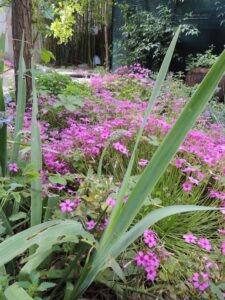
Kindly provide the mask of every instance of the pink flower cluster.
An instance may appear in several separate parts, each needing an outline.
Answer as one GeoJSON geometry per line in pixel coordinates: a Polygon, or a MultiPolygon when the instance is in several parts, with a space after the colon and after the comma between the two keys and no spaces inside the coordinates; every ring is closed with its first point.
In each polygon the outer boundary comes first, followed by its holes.
{"type": "Polygon", "coordinates": [[[194,273],[193,277],[192,278],[194,287],[200,291],[200,292],[204,292],[209,286],[209,277],[208,273],[203,273],[205,272],[197,273],[198,272],[194,273]]]}
{"type": "Polygon", "coordinates": [[[157,269],[158,269],[160,265],[160,261],[156,254],[152,252],[150,252],[144,253],[143,251],[139,251],[137,256],[133,259],[136,261],[137,266],[142,267],[144,268],[147,274],[147,279],[151,281],[154,281],[157,275],[157,269]]]}
{"type": "Polygon", "coordinates": [[[210,242],[207,238],[201,238],[199,239],[191,233],[189,234],[187,234],[183,235],[184,240],[188,243],[191,244],[196,244],[203,249],[209,252],[211,251],[212,247],[211,243],[210,242]]]}

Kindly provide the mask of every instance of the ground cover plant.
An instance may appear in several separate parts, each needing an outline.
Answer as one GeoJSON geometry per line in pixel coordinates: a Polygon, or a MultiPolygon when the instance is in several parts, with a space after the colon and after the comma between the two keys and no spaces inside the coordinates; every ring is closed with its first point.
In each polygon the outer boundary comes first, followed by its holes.
{"type": "MultiPolygon", "coordinates": [[[[60,100],[61,91],[41,94],[46,83],[42,81],[38,100],[33,75],[33,106],[28,104],[25,113],[22,99],[18,101],[16,114],[14,102],[5,97],[8,115],[1,119],[1,124],[8,127],[9,162],[1,165],[2,170],[6,169],[1,178],[1,198],[0,291],[2,299],[76,299],[86,290],[86,297],[131,299],[136,297],[170,299],[223,299],[224,287],[225,238],[224,216],[225,202],[224,177],[225,141],[223,124],[216,123],[207,110],[198,118],[194,129],[188,132],[210,97],[223,73],[224,53],[190,101],[181,97],[182,93],[191,95],[192,91],[169,77],[160,92],[158,88],[162,85],[178,36],[178,32],[170,47],[156,83],[151,77],[150,71],[138,65],[120,68],[113,74],[94,76],[85,89],[87,93],[78,96],[82,99],[82,105],[77,105],[76,98],[73,110],[63,105],[55,106],[60,100]],[[217,211],[207,208],[220,207],[217,211]],[[175,213],[192,212],[180,215],[175,213]],[[93,280],[95,283],[87,290],[93,280]],[[182,110],[183,118],[179,119],[182,110]],[[16,118],[15,124],[11,118],[16,118]]],[[[22,59],[19,73],[22,82],[24,71],[22,59]]],[[[21,99],[24,92],[24,87],[20,89],[21,99]]],[[[66,87],[74,84],[68,81],[66,87]]],[[[35,74],[34,65],[31,73],[35,74]]],[[[3,129],[0,134],[6,135],[3,129]]]]}

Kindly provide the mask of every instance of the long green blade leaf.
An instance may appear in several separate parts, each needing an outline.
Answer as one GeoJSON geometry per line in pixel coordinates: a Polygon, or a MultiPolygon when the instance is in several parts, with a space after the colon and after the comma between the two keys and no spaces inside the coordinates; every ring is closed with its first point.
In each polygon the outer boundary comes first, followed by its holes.
{"type": "MultiPolygon", "coordinates": [[[[31,143],[31,164],[33,167],[35,172],[40,174],[40,172],[42,169],[42,157],[41,144],[39,127],[37,119],[38,111],[38,101],[36,88],[35,84],[34,67],[33,59],[32,62],[31,68],[32,80],[33,99],[32,112],[32,120],[31,143]]],[[[33,179],[31,183],[31,226],[33,226],[41,223],[42,217],[42,187],[41,176],[33,179]]]]}
{"type": "Polygon", "coordinates": [[[51,249],[52,245],[61,243],[66,242],[78,242],[78,236],[81,236],[87,240],[92,244],[96,242],[92,235],[84,230],[81,224],[75,221],[71,220],[55,220],[47,222],[34,226],[15,235],[7,239],[0,244],[0,266],[1,266],[9,262],[14,258],[30,248],[35,245],[39,246],[35,253],[32,257],[35,257],[35,254],[46,252],[44,251],[51,249]]]}
{"type": "Polygon", "coordinates": [[[20,146],[21,138],[21,132],[23,128],[24,119],[24,115],[26,104],[26,81],[24,77],[26,70],[25,64],[23,56],[24,50],[24,33],[23,33],[21,45],[19,61],[18,78],[18,87],[17,96],[16,117],[15,124],[14,139],[14,143],[12,152],[12,156],[11,160],[13,163],[17,163],[18,159],[20,146]]]}
{"type": "Polygon", "coordinates": [[[111,255],[112,256],[116,258],[121,253],[131,244],[143,234],[145,230],[152,226],[164,218],[177,214],[190,212],[201,211],[214,211],[219,209],[211,207],[213,208],[203,206],[187,205],[175,205],[157,209],[151,212],[147,215],[127,232],[115,243],[110,253],[111,255]]]}
{"type": "Polygon", "coordinates": [[[121,188],[118,196],[117,203],[113,211],[108,225],[106,231],[103,236],[101,243],[103,246],[105,241],[109,238],[114,230],[114,227],[118,222],[123,202],[124,197],[126,193],[127,188],[132,170],[135,158],[136,151],[142,135],[146,124],[152,109],[154,103],[160,92],[163,83],[167,74],[169,67],[175,48],[180,32],[180,27],[179,27],[168,49],[165,57],[159,72],[156,82],[149,100],[148,106],[146,110],[143,122],[137,136],[134,148],[132,154],[121,188]]]}
{"type": "MultiPolygon", "coordinates": [[[[7,171],[7,125],[4,123],[0,123],[0,176],[5,176],[7,171]]],[[[0,57],[0,121],[5,119],[5,107],[3,91],[3,81],[2,74],[4,70],[4,65],[3,56],[5,49],[5,34],[1,34],[0,39],[0,53],[2,57],[2,60],[0,57]]]]}

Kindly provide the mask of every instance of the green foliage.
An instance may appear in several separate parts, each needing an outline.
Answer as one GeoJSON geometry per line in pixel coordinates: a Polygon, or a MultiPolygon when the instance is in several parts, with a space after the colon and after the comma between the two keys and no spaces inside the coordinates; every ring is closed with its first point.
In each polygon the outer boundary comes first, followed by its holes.
{"type": "Polygon", "coordinates": [[[17,101],[17,108],[15,124],[14,139],[14,143],[12,151],[12,155],[11,160],[13,163],[17,163],[19,158],[19,153],[21,138],[21,133],[23,128],[24,120],[24,116],[26,104],[26,81],[25,77],[26,69],[24,60],[23,56],[24,52],[24,34],[23,34],[20,52],[19,64],[18,73],[18,80],[17,101]]]}
{"type": "Polygon", "coordinates": [[[63,75],[56,73],[48,73],[44,74],[37,74],[36,78],[37,90],[40,91],[44,91],[50,94],[55,95],[62,94],[65,90],[68,84],[70,84],[71,80],[68,75],[63,75]]]}
{"type": "Polygon", "coordinates": [[[82,107],[84,104],[83,99],[77,96],[74,96],[58,95],[58,100],[57,102],[53,104],[53,108],[65,107],[68,111],[72,112],[76,111],[78,107],[82,107]]]}
{"type": "MultiPolygon", "coordinates": [[[[122,64],[130,65],[136,62],[140,62],[143,65],[148,65],[152,61],[156,68],[161,62],[167,50],[173,35],[178,25],[174,21],[172,12],[167,6],[158,6],[155,13],[143,10],[139,10],[128,5],[120,5],[125,21],[124,25],[120,28],[122,35],[122,41],[118,41],[118,45],[121,51],[121,56],[122,64]]],[[[180,23],[183,24],[181,30],[183,32],[187,35],[198,35],[198,30],[192,26],[185,24],[185,20],[181,20],[180,23]]]]}
{"type": "Polygon", "coordinates": [[[209,68],[215,63],[218,58],[218,56],[212,53],[214,48],[212,45],[209,49],[202,53],[198,53],[195,55],[190,54],[187,59],[186,62],[186,70],[189,71],[199,67],[204,67],[209,68]]]}
{"type": "Polygon", "coordinates": [[[71,82],[67,84],[65,91],[63,93],[64,95],[71,96],[77,96],[84,97],[89,96],[91,95],[91,91],[88,85],[86,84],[79,83],[72,81],[71,82]]]}
{"type": "Polygon", "coordinates": [[[42,198],[42,183],[41,179],[42,163],[42,152],[40,134],[39,125],[37,120],[38,112],[38,100],[35,81],[34,66],[33,58],[31,62],[32,86],[33,95],[32,110],[32,117],[31,140],[31,165],[33,166],[34,170],[39,176],[31,181],[31,226],[37,225],[37,224],[41,223],[42,219],[42,205],[43,207],[42,198]]]}
{"type": "Polygon", "coordinates": [[[54,12],[55,18],[50,27],[53,33],[53,36],[59,40],[59,44],[65,43],[65,44],[72,38],[73,34],[73,26],[76,20],[75,17],[75,13],[82,14],[83,10],[83,6],[81,5],[86,2],[85,1],[69,0],[66,0],[62,1],[58,1],[57,5],[54,8],[54,12]]]}
{"type": "Polygon", "coordinates": [[[55,58],[54,54],[50,51],[44,48],[42,48],[41,51],[41,57],[42,61],[46,64],[50,62],[51,60],[55,60],[55,58]]]}

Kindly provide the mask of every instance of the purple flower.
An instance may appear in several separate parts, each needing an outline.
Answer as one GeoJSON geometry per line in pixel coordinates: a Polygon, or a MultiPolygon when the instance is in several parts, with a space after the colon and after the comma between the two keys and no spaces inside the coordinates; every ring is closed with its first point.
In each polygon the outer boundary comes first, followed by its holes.
{"type": "Polygon", "coordinates": [[[156,246],[158,241],[158,237],[156,233],[152,230],[145,230],[144,235],[144,241],[146,245],[150,248],[152,248],[156,246]]]}
{"type": "Polygon", "coordinates": [[[12,120],[13,120],[13,116],[10,116],[6,117],[4,112],[4,116],[3,114],[2,117],[0,113],[0,127],[4,125],[9,125],[12,120]]]}
{"type": "Polygon", "coordinates": [[[156,269],[153,267],[147,267],[146,269],[147,275],[147,279],[151,281],[154,281],[157,275],[156,269]]]}
{"type": "Polygon", "coordinates": [[[96,222],[93,220],[89,220],[91,221],[87,221],[86,224],[86,230],[90,231],[96,226],[96,222]]]}
{"type": "Polygon", "coordinates": [[[72,200],[69,199],[65,200],[66,201],[60,203],[60,206],[61,212],[65,213],[66,212],[72,212],[74,208],[74,203],[70,201],[72,200]]]}
{"type": "Polygon", "coordinates": [[[188,182],[186,182],[182,184],[183,190],[186,192],[188,192],[192,190],[192,184],[188,182]]]}
{"type": "Polygon", "coordinates": [[[208,239],[204,238],[200,239],[199,238],[198,244],[199,246],[209,252],[210,252],[212,247],[211,244],[208,239]]]}
{"type": "Polygon", "coordinates": [[[187,234],[183,235],[183,237],[185,241],[186,242],[191,244],[195,244],[197,240],[197,237],[190,233],[191,234],[187,234]]]}
{"type": "Polygon", "coordinates": [[[107,198],[106,202],[109,206],[114,207],[116,203],[116,200],[112,198],[108,197],[110,198],[107,198]]]}
{"type": "Polygon", "coordinates": [[[136,262],[137,266],[143,266],[144,262],[144,258],[145,254],[141,251],[139,251],[137,256],[134,257],[134,259],[136,262]]]}
{"type": "Polygon", "coordinates": [[[138,163],[139,166],[144,167],[148,164],[149,161],[144,159],[140,159],[138,163]]]}
{"type": "Polygon", "coordinates": [[[223,255],[225,255],[225,240],[224,240],[221,245],[221,250],[223,255]]]}
{"type": "Polygon", "coordinates": [[[16,163],[11,163],[7,166],[9,166],[9,170],[12,172],[16,173],[20,170],[19,169],[16,163]]]}
{"type": "Polygon", "coordinates": [[[128,155],[128,151],[126,147],[120,143],[118,142],[117,142],[113,144],[114,149],[115,149],[120,152],[126,155],[127,157],[128,155]]]}
{"type": "Polygon", "coordinates": [[[209,277],[208,273],[199,273],[195,272],[192,278],[192,279],[194,287],[200,291],[200,292],[204,292],[209,286],[209,282],[208,281],[209,277]]]}

